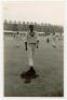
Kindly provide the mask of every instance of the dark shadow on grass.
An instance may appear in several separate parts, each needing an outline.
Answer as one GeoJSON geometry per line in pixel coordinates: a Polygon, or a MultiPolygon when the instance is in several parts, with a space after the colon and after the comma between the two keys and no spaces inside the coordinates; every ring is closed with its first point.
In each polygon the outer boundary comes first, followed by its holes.
{"type": "Polygon", "coordinates": [[[27,72],[22,72],[20,76],[21,76],[22,79],[26,79],[24,81],[24,83],[29,83],[33,80],[31,79],[35,79],[39,76],[35,73],[37,72],[31,67],[27,72]]]}

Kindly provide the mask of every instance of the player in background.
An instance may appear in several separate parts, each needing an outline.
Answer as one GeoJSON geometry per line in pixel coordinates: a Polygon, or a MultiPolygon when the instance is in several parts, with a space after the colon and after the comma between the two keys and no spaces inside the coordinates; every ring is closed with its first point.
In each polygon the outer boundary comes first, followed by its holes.
{"type": "Polygon", "coordinates": [[[53,30],[52,34],[51,32],[50,35],[47,37],[46,42],[49,43],[50,42],[53,48],[56,48],[56,37],[54,29],[53,30]]]}
{"type": "Polygon", "coordinates": [[[52,44],[53,48],[56,48],[56,37],[54,29],[53,28],[52,39],[52,44]]]}

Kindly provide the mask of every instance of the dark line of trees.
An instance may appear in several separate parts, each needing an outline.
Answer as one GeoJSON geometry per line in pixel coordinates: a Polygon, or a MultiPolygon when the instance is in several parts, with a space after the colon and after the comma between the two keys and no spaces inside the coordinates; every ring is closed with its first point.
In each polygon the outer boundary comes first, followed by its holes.
{"type": "MultiPolygon", "coordinates": [[[[35,22],[36,23],[31,23],[35,25],[34,26],[35,31],[44,32],[47,34],[53,33],[57,32],[62,34],[64,31],[64,30],[63,26],[58,25],[46,24],[47,23],[43,24],[44,23],[39,24],[35,22]]],[[[4,30],[18,31],[27,31],[28,29],[29,24],[32,24],[29,22],[27,22],[23,21],[22,23],[20,22],[13,21],[15,22],[5,20],[4,23],[4,30]]]]}

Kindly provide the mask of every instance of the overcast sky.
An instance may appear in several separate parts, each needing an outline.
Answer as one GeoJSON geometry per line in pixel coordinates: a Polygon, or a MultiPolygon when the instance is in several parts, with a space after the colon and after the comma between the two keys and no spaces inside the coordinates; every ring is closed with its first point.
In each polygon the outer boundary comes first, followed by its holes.
{"type": "Polygon", "coordinates": [[[4,5],[3,4],[4,14],[4,19],[20,21],[22,22],[23,21],[28,21],[32,22],[31,21],[40,23],[44,22],[42,23],[49,23],[53,24],[62,25],[64,24],[64,2],[62,1],[49,1],[51,2],[47,1],[32,1],[22,2],[18,1],[20,2],[15,1],[9,2],[11,1],[3,3],[4,5]]]}

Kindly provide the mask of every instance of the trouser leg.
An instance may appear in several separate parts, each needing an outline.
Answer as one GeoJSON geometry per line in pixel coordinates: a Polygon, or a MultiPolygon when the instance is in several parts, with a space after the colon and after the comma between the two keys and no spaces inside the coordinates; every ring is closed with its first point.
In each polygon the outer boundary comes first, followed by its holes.
{"type": "Polygon", "coordinates": [[[28,49],[28,58],[29,66],[34,66],[33,56],[33,52],[32,47],[29,46],[28,49]]]}

